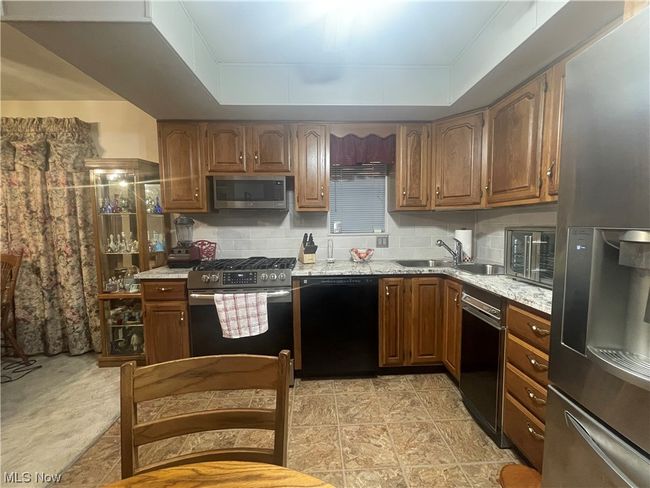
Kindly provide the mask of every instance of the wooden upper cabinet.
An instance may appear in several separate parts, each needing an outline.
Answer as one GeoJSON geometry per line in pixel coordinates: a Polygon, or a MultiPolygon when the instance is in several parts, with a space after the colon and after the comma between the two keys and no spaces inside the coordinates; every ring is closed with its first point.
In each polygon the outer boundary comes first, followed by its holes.
{"type": "Polygon", "coordinates": [[[443,343],[442,360],[448,371],[458,380],[460,376],[460,349],[462,313],[461,304],[462,285],[450,280],[445,280],[443,290],[443,343]]]}
{"type": "Polygon", "coordinates": [[[147,364],[151,364],[185,358],[189,357],[189,332],[187,306],[187,301],[162,301],[158,302],[145,302],[145,335],[147,364]]]}
{"type": "Polygon", "coordinates": [[[162,184],[162,202],[165,212],[199,212],[208,210],[207,200],[206,181],[203,172],[203,163],[201,130],[198,123],[171,123],[163,122],[158,124],[159,149],[162,184]]]}
{"type": "Polygon", "coordinates": [[[442,297],[443,279],[439,278],[425,277],[421,278],[411,278],[410,283],[410,294],[411,298],[409,306],[410,316],[409,338],[410,348],[408,363],[413,365],[434,363],[442,361],[442,318],[443,314],[442,297]]]}
{"type": "Polygon", "coordinates": [[[252,170],[256,173],[288,173],[291,171],[289,142],[289,131],[287,126],[279,124],[255,124],[250,127],[247,140],[248,161],[252,161],[252,170]]]}
{"type": "Polygon", "coordinates": [[[245,129],[242,125],[223,123],[208,123],[205,130],[206,144],[206,166],[208,174],[231,173],[245,173],[247,169],[247,163],[245,148],[245,129]]]}
{"type": "Polygon", "coordinates": [[[543,171],[546,184],[546,193],[548,201],[557,199],[559,191],[560,158],[565,85],[565,69],[567,60],[565,59],[552,67],[547,73],[547,77],[549,90],[546,95],[545,118],[544,122],[543,171]]]}
{"type": "Polygon", "coordinates": [[[542,139],[546,77],[542,75],[513,92],[490,108],[488,114],[489,133],[488,168],[488,191],[487,200],[488,204],[497,204],[516,201],[523,203],[533,203],[540,200],[541,189],[542,139]]]}
{"type": "Polygon", "coordinates": [[[405,278],[384,278],[380,279],[379,294],[380,311],[379,336],[379,358],[380,366],[400,366],[405,364],[404,310],[404,296],[405,278]]]}
{"type": "Polygon", "coordinates": [[[429,195],[430,187],[429,180],[430,170],[429,125],[425,124],[406,124],[399,126],[397,140],[397,157],[395,189],[396,199],[394,203],[395,209],[427,209],[429,205],[429,195]]]}
{"type": "Polygon", "coordinates": [[[329,207],[329,137],[327,125],[297,125],[296,130],[296,177],[295,186],[297,210],[318,211],[327,211],[329,207]]]}
{"type": "Polygon", "coordinates": [[[482,144],[483,138],[484,113],[480,112],[451,119],[435,124],[434,128],[435,134],[434,154],[435,158],[435,178],[434,182],[436,207],[452,207],[474,205],[479,205],[481,201],[482,144]]]}

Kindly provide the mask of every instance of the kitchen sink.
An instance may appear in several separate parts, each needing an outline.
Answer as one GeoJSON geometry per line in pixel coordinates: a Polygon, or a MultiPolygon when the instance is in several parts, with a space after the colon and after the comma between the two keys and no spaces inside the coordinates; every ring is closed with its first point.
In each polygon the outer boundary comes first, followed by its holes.
{"type": "Polygon", "coordinates": [[[400,265],[406,267],[449,267],[454,264],[448,260],[436,259],[430,260],[396,260],[395,262],[400,265]]]}
{"type": "Polygon", "coordinates": [[[456,269],[474,274],[481,275],[497,275],[504,274],[504,267],[499,265],[486,264],[478,263],[466,263],[455,266],[456,269]]]}

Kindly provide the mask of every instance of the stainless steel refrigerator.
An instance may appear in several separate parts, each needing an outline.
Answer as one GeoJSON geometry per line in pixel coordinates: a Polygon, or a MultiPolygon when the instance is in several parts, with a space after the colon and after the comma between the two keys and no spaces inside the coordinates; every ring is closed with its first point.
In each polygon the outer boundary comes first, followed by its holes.
{"type": "Polygon", "coordinates": [[[567,64],[561,164],[561,176],[554,279],[550,373],[542,486],[557,488],[628,486],[650,487],[650,95],[649,8],[627,21],[567,64]]]}

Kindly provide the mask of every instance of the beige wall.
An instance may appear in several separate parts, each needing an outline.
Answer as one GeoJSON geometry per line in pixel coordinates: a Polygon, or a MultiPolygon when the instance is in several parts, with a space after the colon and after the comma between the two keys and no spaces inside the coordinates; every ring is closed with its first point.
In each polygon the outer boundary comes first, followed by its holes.
{"type": "Polygon", "coordinates": [[[31,100],[27,101],[13,100],[2,100],[0,104],[0,113],[5,117],[76,117],[93,125],[93,136],[101,158],[139,158],[151,161],[158,162],[156,120],[132,104],[126,101],[45,101],[31,100]]]}

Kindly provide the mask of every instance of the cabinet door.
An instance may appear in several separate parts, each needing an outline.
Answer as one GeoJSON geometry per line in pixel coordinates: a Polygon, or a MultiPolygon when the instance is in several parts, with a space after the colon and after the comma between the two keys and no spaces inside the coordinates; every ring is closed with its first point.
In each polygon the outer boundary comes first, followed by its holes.
{"type": "Polygon", "coordinates": [[[296,135],[297,143],[296,194],[296,210],[328,211],[329,207],[329,138],[327,125],[298,125],[296,135]]]}
{"type": "Polygon", "coordinates": [[[379,356],[380,366],[401,366],[405,364],[404,310],[404,292],[405,280],[402,278],[385,278],[380,280],[379,295],[380,310],[379,337],[379,356]]]}
{"type": "Polygon", "coordinates": [[[245,149],[245,131],[243,126],[234,124],[214,123],[208,123],[206,127],[206,160],[208,174],[231,173],[245,173],[247,169],[247,163],[245,149]]]}
{"type": "Polygon", "coordinates": [[[457,379],[459,379],[460,371],[460,354],[461,322],[462,315],[461,308],[461,300],[462,286],[455,282],[450,280],[445,280],[444,285],[444,294],[443,299],[444,303],[443,326],[443,362],[450,373],[457,379]]]}
{"type": "Polygon", "coordinates": [[[546,192],[549,201],[557,199],[559,188],[560,159],[562,132],[562,128],[565,82],[565,74],[566,60],[563,60],[551,68],[547,74],[549,90],[547,93],[547,100],[545,110],[544,135],[544,166],[543,170],[546,181],[546,192]]]}
{"type": "Polygon", "coordinates": [[[435,125],[435,207],[477,205],[481,204],[481,176],[482,164],[483,112],[459,117],[435,125]]]}
{"type": "Polygon", "coordinates": [[[396,209],[427,209],[429,205],[429,193],[430,189],[429,180],[430,153],[429,148],[429,126],[420,124],[408,124],[399,126],[397,142],[396,190],[396,209]]]}
{"type": "Polygon", "coordinates": [[[507,202],[532,203],[539,201],[541,186],[541,166],[545,84],[545,75],[542,75],[514,92],[489,109],[488,191],[487,200],[490,205],[507,202]]]}
{"type": "Polygon", "coordinates": [[[255,124],[250,129],[250,137],[247,141],[247,150],[250,151],[253,163],[253,171],[257,173],[286,173],[291,172],[289,144],[289,132],[287,127],[280,124],[255,124]]]}
{"type": "Polygon", "coordinates": [[[410,317],[407,328],[408,342],[410,346],[407,360],[409,364],[431,364],[440,362],[442,358],[442,318],[443,314],[442,299],[442,286],[444,279],[424,277],[410,279],[410,317]]]}
{"type": "Polygon", "coordinates": [[[206,183],[202,168],[202,156],[201,133],[198,123],[159,123],[158,128],[161,176],[162,180],[162,193],[163,207],[166,212],[207,211],[207,200],[206,183]]]}
{"type": "Polygon", "coordinates": [[[146,352],[147,364],[151,364],[189,357],[189,333],[187,307],[186,301],[169,301],[167,302],[145,302],[145,315],[144,319],[146,352]]]}

